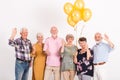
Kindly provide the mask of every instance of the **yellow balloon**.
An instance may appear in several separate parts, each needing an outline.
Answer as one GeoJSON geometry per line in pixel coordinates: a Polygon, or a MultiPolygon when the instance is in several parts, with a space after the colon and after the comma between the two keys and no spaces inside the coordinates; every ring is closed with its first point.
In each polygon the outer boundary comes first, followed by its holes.
{"type": "Polygon", "coordinates": [[[81,20],[82,18],[80,10],[74,10],[74,12],[73,10],[71,14],[72,16],[72,20],[77,23],[77,22],[81,20]]]}
{"type": "Polygon", "coordinates": [[[83,11],[82,15],[82,19],[86,22],[87,21],[91,18],[92,14],[91,10],[87,8],[86,7],[83,11]]]}
{"type": "Polygon", "coordinates": [[[84,7],[84,1],[82,0],[76,0],[74,4],[74,7],[79,9],[83,9],[84,7]]]}
{"type": "Polygon", "coordinates": [[[77,23],[73,21],[71,16],[70,15],[67,17],[67,21],[70,26],[74,27],[76,24],[77,23]]]}
{"type": "Polygon", "coordinates": [[[65,2],[64,8],[64,12],[69,15],[73,9],[73,5],[71,3],[67,2],[66,4],[65,2]]]}

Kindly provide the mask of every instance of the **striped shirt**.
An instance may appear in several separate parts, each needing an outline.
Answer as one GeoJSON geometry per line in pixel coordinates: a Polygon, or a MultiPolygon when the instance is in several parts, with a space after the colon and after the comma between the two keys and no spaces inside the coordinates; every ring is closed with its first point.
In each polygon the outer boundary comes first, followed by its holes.
{"type": "Polygon", "coordinates": [[[31,60],[30,53],[32,50],[32,45],[30,40],[26,39],[26,40],[25,42],[22,38],[18,38],[15,40],[10,40],[9,38],[9,45],[13,46],[14,48],[15,46],[16,58],[23,60],[30,61],[31,60]]]}

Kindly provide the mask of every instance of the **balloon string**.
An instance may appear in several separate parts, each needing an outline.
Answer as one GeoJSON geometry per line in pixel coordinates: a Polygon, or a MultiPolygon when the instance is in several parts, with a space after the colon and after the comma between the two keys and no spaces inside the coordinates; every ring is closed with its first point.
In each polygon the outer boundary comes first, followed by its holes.
{"type": "Polygon", "coordinates": [[[80,36],[81,38],[85,25],[83,25],[80,33],[80,36]]]}
{"type": "Polygon", "coordinates": [[[76,46],[78,46],[78,42],[77,31],[77,24],[74,28],[74,30],[76,33],[76,46]]]}
{"type": "MultiPolygon", "coordinates": [[[[74,28],[75,33],[76,31],[76,45],[78,48],[78,34],[77,30],[78,26],[76,25],[74,28]]],[[[83,25],[81,29],[80,36],[81,37],[82,36],[85,25],[83,25]]]]}

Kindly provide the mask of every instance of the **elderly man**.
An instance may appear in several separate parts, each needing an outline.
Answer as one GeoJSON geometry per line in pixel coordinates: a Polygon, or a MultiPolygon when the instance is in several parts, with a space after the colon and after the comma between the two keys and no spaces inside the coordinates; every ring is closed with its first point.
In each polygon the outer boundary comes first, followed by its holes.
{"type": "Polygon", "coordinates": [[[110,52],[114,47],[113,43],[112,43],[109,38],[105,33],[104,37],[103,37],[102,37],[101,33],[97,32],[95,35],[95,37],[96,45],[93,46],[94,58],[94,62],[93,60],[94,66],[94,80],[108,80],[107,77],[106,71],[107,67],[107,63],[109,54],[110,52]],[[104,38],[104,39],[106,42],[107,43],[103,42],[102,43],[102,39],[103,39],[104,38]]]}
{"type": "Polygon", "coordinates": [[[12,34],[9,40],[9,45],[13,46],[14,47],[15,47],[16,56],[15,69],[15,80],[28,80],[28,76],[29,68],[31,60],[30,53],[32,50],[32,45],[30,40],[28,38],[27,40],[28,32],[27,28],[22,28],[20,32],[20,36],[21,34],[20,38],[14,39],[14,37],[15,37],[17,33],[17,29],[15,28],[12,30],[12,34]]]}
{"type": "Polygon", "coordinates": [[[52,28],[51,26],[50,34],[51,32],[51,37],[47,38],[44,45],[44,51],[46,52],[47,56],[46,64],[45,73],[44,80],[50,80],[51,73],[53,73],[54,77],[54,80],[60,80],[60,51],[62,44],[62,39],[57,36],[58,31],[57,27],[53,26],[52,28]]]}

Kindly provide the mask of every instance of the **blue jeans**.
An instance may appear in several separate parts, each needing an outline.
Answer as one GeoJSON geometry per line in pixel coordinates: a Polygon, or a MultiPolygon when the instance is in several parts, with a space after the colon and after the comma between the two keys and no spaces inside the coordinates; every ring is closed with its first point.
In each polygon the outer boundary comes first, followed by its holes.
{"type": "Polygon", "coordinates": [[[28,80],[29,69],[30,63],[28,62],[21,61],[16,59],[15,68],[15,80],[28,80]]]}

